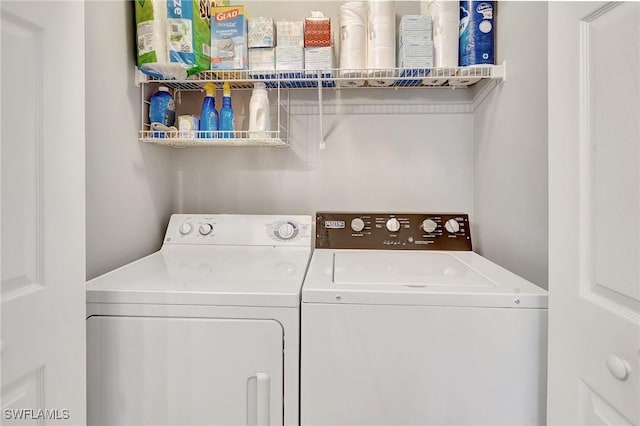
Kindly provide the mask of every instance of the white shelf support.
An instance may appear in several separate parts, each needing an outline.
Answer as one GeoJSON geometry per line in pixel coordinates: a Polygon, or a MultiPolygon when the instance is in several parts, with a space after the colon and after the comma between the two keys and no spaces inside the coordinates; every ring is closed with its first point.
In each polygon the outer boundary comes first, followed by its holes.
{"type": "Polygon", "coordinates": [[[500,84],[506,82],[507,78],[506,67],[506,61],[504,61],[499,65],[494,67],[493,70],[493,77],[500,80],[500,84]]]}
{"type": "Polygon", "coordinates": [[[290,132],[290,100],[289,89],[318,89],[319,149],[325,149],[323,90],[327,87],[342,89],[395,89],[406,88],[439,89],[450,86],[453,90],[469,88],[474,91],[473,108],[477,107],[493,88],[506,81],[506,61],[498,65],[483,65],[471,67],[459,67],[412,69],[395,68],[375,70],[383,78],[393,79],[393,85],[389,87],[369,86],[371,69],[348,70],[350,75],[342,75],[339,69],[317,70],[317,74],[304,70],[271,71],[264,74],[246,70],[216,71],[203,71],[184,80],[170,80],[151,78],[141,72],[136,67],[135,82],[141,87],[142,99],[140,142],[177,147],[200,146],[264,146],[287,147],[291,138],[290,132]],[[165,139],[152,132],[148,117],[148,102],[144,99],[149,96],[148,83],[161,84],[176,91],[176,100],[179,105],[181,91],[202,91],[205,83],[212,82],[220,88],[226,80],[230,82],[233,89],[253,89],[256,81],[265,82],[268,88],[277,89],[277,130],[271,132],[268,138],[252,138],[247,132],[237,131],[232,138],[203,138],[189,133],[183,134],[175,131],[167,133],[165,139]],[[281,93],[282,88],[287,90],[286,102],[281,93]],[[473,87],[479,81],[484,81],[480,86],[473,87]]]}
{"type": "Polygon", "coordinates": [[[148,76],[140,71],[138,67],[136,65],[134,73],[134,81],[136,86],[139,87],[143,84],[148,82],[148,76]]]}
{"type": "Polygon", "coordinates": [[[319,149],[323,151],[326,147],[325,142],[325,138],[323,124],[323,86],[322,73],[319,72],[317,81],[318,87],[318,102],[319,120],[319,124],[320,140],[319,149]]]}

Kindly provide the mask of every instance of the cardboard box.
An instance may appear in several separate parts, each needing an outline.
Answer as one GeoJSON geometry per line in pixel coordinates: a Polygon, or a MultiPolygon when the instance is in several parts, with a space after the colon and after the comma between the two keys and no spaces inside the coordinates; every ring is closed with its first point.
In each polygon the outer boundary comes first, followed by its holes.
{"type": "Polygon", "coordinates": [[[250,18],[248,22],[248,48],[275,47],[275,31],[273,18],[261,17],[250,18]]]}
{"type": "Polygon", "coordinates": [[[275,48],[253,48],[249,50],[249,70],[254,71],[274,71],[275,67],[276,59],[275,48]]]}
{"type": "Polygon", "coordinates": [[[276,70],[304,70],[304,48],[295,46],[278,46],[276,48],[276,70]]]}
{"type": "Polygon", "coordinates": [[[431,16],[427,15],[402,15],[399,27],[399,32],[419,31],[423,31],[427,32],[431,37],[432,31],[432,21],[431,16]]]}
{"type": "MultiPolygon", "coordinates": [[[[399,58],[399,68],[404,68],[408,69],[412,68],[416,68],[420,69],[425,68],[433,68],[433,57],[414,57],[412,58],[399,58]]],[[[405,76],[404,74],[400,76],[405,76]]]]}
{"type": "Polygon", "coordinates": [[[211,10],[211,70],[237,70],[248,69],[247,29],[247,19],[243,6],[228,6],[224,7],[213,7],[211,10]]]}
{"type": "Polygon", "coordinates": [[[276,23],[276,36],[277,40],[276,47],[304,47],[304,23],[301,21],[280,21],[276,23]]]}
{"type": "Polygon", "coordinates": [[[400,47],[406,42],[412,43],[419,42],[432,42],[432,36],[424,32],[400,32],[398,36],[398,47],[400,47]]]}
{"type": "Polygon", "coordinates": [[[304,64],[305,70],[329,70],[334,68],[334,60],[333,49],[330,45],[329,47],[306,47],[304,50],[304,64]]]}
{"type": "Polygon", "coordinates": [[[400,48],[398,52],[398,58],[421,57],[433,57],[434,45],[432,41],[426,41],[422,42],[405,42],[400,48]]]}
{"type": "Polygon", "coordinates": [[[316,18],[315,16],[311,18],[306,18],[304,25],[304,47],[327,47],[331,46],[331,20],[327,17],[316,18]]]}

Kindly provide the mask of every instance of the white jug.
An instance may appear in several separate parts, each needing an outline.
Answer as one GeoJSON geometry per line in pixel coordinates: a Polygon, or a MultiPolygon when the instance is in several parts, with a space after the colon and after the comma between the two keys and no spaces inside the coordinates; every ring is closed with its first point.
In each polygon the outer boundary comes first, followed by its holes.
{"type": "Polygon", "coordinates": [[[270,138],[270,120],[269,101],[265,83],[261,82],[255,82],[254,87],[250,101],[249,112],[249,138],[265,139],[270,138]]]}

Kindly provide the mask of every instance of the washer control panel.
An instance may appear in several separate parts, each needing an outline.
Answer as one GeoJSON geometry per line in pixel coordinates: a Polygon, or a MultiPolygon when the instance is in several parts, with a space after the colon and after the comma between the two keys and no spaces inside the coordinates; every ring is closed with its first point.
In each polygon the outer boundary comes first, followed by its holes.
{"type": "Polygon", "coordinates": [[[318,212],[316,216],[316,248],[345,249],[386,249],[471,251],[472,247],[468,215],[460,213],[358,213],[318,212]]]}

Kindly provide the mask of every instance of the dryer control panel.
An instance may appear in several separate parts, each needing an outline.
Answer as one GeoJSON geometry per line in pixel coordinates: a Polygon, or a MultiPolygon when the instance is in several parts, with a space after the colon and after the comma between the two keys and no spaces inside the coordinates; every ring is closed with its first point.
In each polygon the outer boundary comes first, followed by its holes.
{"type": "Polygon", "coordinates": [[[460,213],[354,213],[320,212],[316,214],[316,248],[335,249],[370,249],[429,250],[471,251],[472,247],[468,215],[460,213]]]}
{"type": "Polygon", "coordinates": [[[312,216],[294,215],[290,216],[270,215],[216,214],[172,214],[164,239],[164,245],[184,244],[189,245],[283,246],[294,246],[311,247],[312,229],[312,216]]]}

